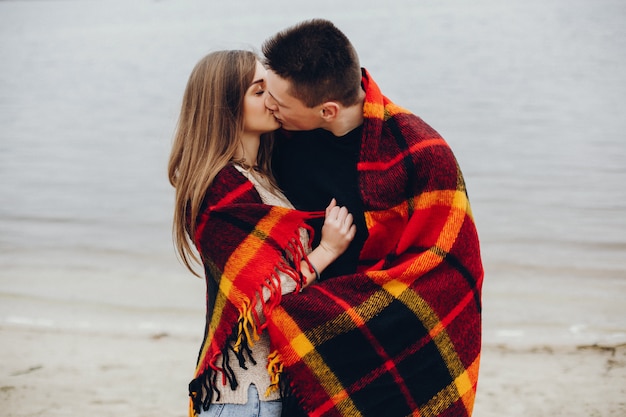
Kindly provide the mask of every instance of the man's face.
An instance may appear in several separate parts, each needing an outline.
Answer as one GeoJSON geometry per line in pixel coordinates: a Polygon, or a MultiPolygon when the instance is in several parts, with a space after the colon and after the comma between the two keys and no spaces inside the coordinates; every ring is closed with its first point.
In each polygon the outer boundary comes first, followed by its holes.
{"type": "Polygon", "coordinates": [[[266,77],[266,94],[265,104],[267,108],[273,112],[274,116],[281,124],[284,129],[297,131],[304,130],[312,130],[320,127],[323,120],[321,117],[322,113],[321,106],[317,106],[313,108],[308,107],[298,99],[289,94],[290,82],[280,77],[268,69],[266,77]]]}

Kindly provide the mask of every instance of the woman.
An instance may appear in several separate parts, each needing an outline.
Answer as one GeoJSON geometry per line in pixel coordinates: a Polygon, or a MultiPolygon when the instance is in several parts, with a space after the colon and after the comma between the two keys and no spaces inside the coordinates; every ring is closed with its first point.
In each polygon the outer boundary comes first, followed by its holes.
{"type": "Polygon", "coordinates": [[[169,178],[176,191],[173,233],[177,249],[185,265],[195,274],[193,264],[202,262],[207,284],[207,325],[194,379],[190,384],[190,416],[280,416],[281,406],[278,384],[281,370],[273,366],[277,359],[271,351],[264,320],[279,302],[282,294],[305,288],[346,249],[355,234],[352,215],[332,200],[324,213],[306,213],[295,210],[277,187],[270,173],[271,133],[280,125],[265,106],[265,70],[254,54],[248,51],[219,51],[207,55],[193,69],[186,88],[169,163],[169,178]],[[308,218],[326,215],[320,245],[310,252],[308,218]]]}

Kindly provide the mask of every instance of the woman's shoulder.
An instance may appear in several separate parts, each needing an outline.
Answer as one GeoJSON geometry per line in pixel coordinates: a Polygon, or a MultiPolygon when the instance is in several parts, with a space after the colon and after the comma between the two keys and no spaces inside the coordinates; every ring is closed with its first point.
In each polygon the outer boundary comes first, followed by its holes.
{"type": "Polygon", "coordinates": [[[240,172],[230,163],[220,170],[207,190],[205,197],[205,205],[212,206],[217,204],[226,200],[230,203],[257,203],[261,202],[260,198],[253,184],[240,172]]]}

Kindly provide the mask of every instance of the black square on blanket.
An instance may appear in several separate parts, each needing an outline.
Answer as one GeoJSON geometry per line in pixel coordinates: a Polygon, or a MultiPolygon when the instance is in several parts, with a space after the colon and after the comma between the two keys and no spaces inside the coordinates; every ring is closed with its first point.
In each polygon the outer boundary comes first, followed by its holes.
{"type": "Polygon", "coordinates": [[[367,415],[403,416],[409,414],[415,405],[411,406],[404,397],[407,391],[420,406],[451,382],[451,377],[438,349],[428,335],[427,330],[417,316],[399,300],[393,300],[385,309],[384,313],[376,315],[363,325],[352,329],[329,340],[318,346],[317,351],[324,359],[358,408],[364,411],[359,403],[368,404],[367,415]],[[348,346],[359,346],[356,349],[348,346]]]}

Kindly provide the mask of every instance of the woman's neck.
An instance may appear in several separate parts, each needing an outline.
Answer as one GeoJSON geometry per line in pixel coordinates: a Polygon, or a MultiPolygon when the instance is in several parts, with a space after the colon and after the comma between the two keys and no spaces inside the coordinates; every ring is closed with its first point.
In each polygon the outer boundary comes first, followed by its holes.
{"type": "Polygon", "coordinates": [[[237,149],[233,158],[233,161],[237,163],[246,169],[252,168],[257,165],[257,160],[258,152],[260,144],[260,136],[243,136],[240,141],[240,145],[237,149]]]}

